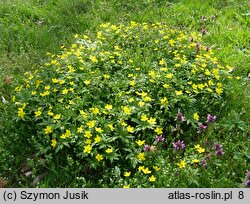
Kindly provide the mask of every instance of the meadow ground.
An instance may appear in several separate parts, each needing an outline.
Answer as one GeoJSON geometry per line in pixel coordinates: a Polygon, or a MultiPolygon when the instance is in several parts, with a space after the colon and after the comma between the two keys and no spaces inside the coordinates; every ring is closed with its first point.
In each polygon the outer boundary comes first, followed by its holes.
{"type": "MultiPolygon", "coordinates": [[[[250,116],[249,89],[249,67],[250,41],[249,37],[250,9],[250,3],[245,0],[224,0],[190,1],[186,0],[174,1],[148,0],[128,1],[112,0],[108,1],[102,0],[93,1],[89,0],[6,0],[0,2],[0,95],[1,99],[0,108],[0,173],[1,181],[8,180],[8,186],[15,187],[30,187],[36,185],[40,187],[123,187],[242,187],[248,179],[245,174],[249,168],[250,155],[249,120],[250,116]],[[106,156],[111,162],[103,163],[100,169],[98,161],[103,159],[100,153],[96,163],[95,159],[84,160],[89,168],[80,168],[77,159],[78,152],[70,152],[68,157],[63,161],[48,150],[42,149],[43,153],[35,137],[32,125],[38,125],[36,118],[30,118],[25,121],[20,120],[16,117],[18,109],[12,104],[13,98],[16,93],[15,89],[24,83],[25,71],[29,74],[37,67],[43,66],[54,60],[53,55],[61,54],[64,46],[66,53],[74,44],[76,39],[86,36],[93,38],[100,29],[100,25],[109,22],[114,25],[122,24],[131,26],[131,21],[141,24],[146,23],[150,25],[160,22],[162,26],[190,34],[194,32],[202,35],[202,43],[213,50],[214,55],[223,66],[229,65],[231,67],[230,74],[231,79],[222,81],[227,88],[225,92],[213,100],[214,107],[208,107],[203,103],[195,103],[193,109],[206,117],[207,111],[213,110],[217,118],[213,129],[202,138],[185,138],[181,135],[175,139],[184,140],[187,147],[184,158],[182,152],[177,155],[168,150],[160,161],[156,161],[154,166],[146,165],[142,169],[144,176],[140,175],[135,169],[136,164],[131,164],[130,168],[125,168],[126,161],[118,152],[113,158],[106,156]],[[214,141],[218,141],[223,147],[224,155],[219,159],[211,160],[210,165],[204,168],[194,168],[188,159],[195,149],[188,149],[189,145],[205,144],[205,139],[209,139],[213,149],[214,141]],[[89,173],[91,164],[96,164],[94,173],[102,172],[103,176],[95,180],[95,175],[89,173]],[[116,155],[122,163],[111,163],[116,155]],[[176,164],[174,168],[166,167],[169,163],[176,164]],[[146,166],[156,173],[151,176],[146,166]],[[27,176],[26,172],[32,172],[32,176],[27,176]],[[44,177],[38,182],[33,183],[40,177],[44,177]],[[173,163],[173,158],[179,160],[173,163]],[[138,183],[145,178],[144,183],[138,183]],[[184,168],[187,163],[190,167],[184,168]],[[168,154],[175,155],[170,158],[168,154]],[[158,172],[158,168],[164,170],[158,172]],[[164,163],[165,158],[168,164],[164,163]]],[[[145,59],[154,64],[154,56],[157,63],[161,60],[163,55],[149,55],[145,48],[145,59]]],[[[185,111],[186,117],[192,118],[190,124],[195,124],[195,118],[183,102],[181,106],[185,111]]],[[[116,45],[116,36],[110,33],[112,40],[99,49],[108,49],[110,45],[116,45]]],[[[174,123],[174,118],[177,113],[177,106],[169,107],[176,111],[168,115],[170,124],[174,123]]],[[[187,130],[190,126],[185,126],[182,134],[188,136],[196,134],[196,130],[187,130]]],[[[140,128],[136,124],[136,118],[131,117],[134,121],[128,120],[129,127],[140,128]]],[[[134,45],[127,41],[123,42],[130,47],[125,51],[133,53],[134,45]]],[[[163,126],[163,135],[170,135],[170,127],[163,126]]],[[[30,101],[23,93],[23,101],[37,103],[37,101],[30,101]]],[[[167,138],[169,146],[178,140],[167,138]]],[[[149,32],[153,43],[158,39],[149,32]]],[[[134,159],[139,163],[143,161],[142,156],[134,159]]],[[[123,61],[129,61],[129,55],[124,55],[123,61]]],[[[111,89],[117,85],[113,82],[109,84],[111,89]]],[[[131,54],[133,60],[137,61],[136,54],[131,54]]],[[[44,124],[48,133],[50,132],[49,125],[44,124]]],[[[196,150],[202,153],[203,149],[196,146],[196,150]]],[[[157,95],[151,87],[149,93],[157,95]]],[[[145,40],[142,34],[138,31],[138,36],[145,40]]],[[[110,144],[120,146],[118,144],[111,141],[110,144]]],[[[177,36],[173,35],[174,40],[178,41],[177,36]]],[[[91,58],[91,62],[95,64],[95,59],[91,58]]],[[[207,154],[209,147],[204,147],[207,154]]],[[[134,82],[128,81],[132,87],[134,82]]],[[[168,99],[174,101],[169,94],[168,99]]],[[[136,31],[130,31],[136,36],[136,31]]],[[[176,81],[177,87],[182,87],[176,81]]],[[[133,150],[139,154],[139,149],[133,150]]],[[[89,57],[95,54],[88,53],[89,57]]],[[[208,103],[212,102],[207,97],[208,103]]],[[[117,79],[123,79],[117,75],[117,79]]],[[[37,116],[40,110],[36,110],[37,116]]],[[[127,131],[133,132],[132,128],[127,131]]],[[[40,73],[45,78],[47,77],[40,73]]]]}

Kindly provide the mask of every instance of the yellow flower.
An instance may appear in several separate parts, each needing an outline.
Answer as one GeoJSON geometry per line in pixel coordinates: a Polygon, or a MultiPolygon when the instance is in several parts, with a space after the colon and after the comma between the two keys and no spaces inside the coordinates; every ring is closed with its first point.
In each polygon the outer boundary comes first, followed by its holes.
{"type": "Polygon", "coordinates": [[[126,185],[124,185],[123,188],[130,188],[130,184],[126,185]]]}
{"type": "Polygon", "coordinates": [[[222,83],[217,83],[217,87],[220,88],[222,88],[222,83]]]}
{"type": "Polygon", "coordinates": [[[130,81],[129,85],[130,84],[132,86],[136,85],[135,84],[135,81],[130,81]]]}
{"type": "Polygon", "coordinates": [[[182,90],[178,91],[175,91],[175,94],[178,96],[183,94],[182,90]]]}
{"type": "Polygon", "coordinates": [[[59,99],[58,102],[61,103],[62,103],[64,99],[59,99]]]}
{"type": "Polygon", "coordinates": [[[18,117],[19,117],[23,118],[25,114],[25,113],[23,108],[18,108],[18,117]]]}
{"type": "Polygon", "coordinates": [[[199,120],[199,116],[198,113],[194,113],[193,117],[197,122],[199,120]]]}
{"type": "MultiPolygon", "coordinates": [[[[169,79],[173,77],[174,75],[171,73],[167,74],[166,73],[166,78],[170,78],[169,79]]],[[[166,88],[165,86],[164,88],[166,88]]]]}
{"type": "Polygon", "coordinates": [[[166,62],[167,61],[163,58],[159,61],[159,65],[164,65],[166,62]]]}
{"type": "Polygon", "coordinates": [[[223,92],[222,89],[223,88],[218,88],[217,86],[216,91],[219,95],[223,92]]]}
{"type": "Polygon", "coordinates": [[[45,92],[39,94],[43,97],[49,95],[51,93],[49,91],[45,91],[45,92]]]}
{"type": "Polygon", "coordinates": [[[89,121],[86,123],[89,128],[93,128],[95,126],[95,122],[97,121],[94,120],[90,120],[92,121],[89,121]]]}
{"type": "Polygon", "coordinates": [[[65,137],[67,137],[71,136],[71,134],[70,130],[67,129],[65,133],[65,137]]]}
{"type": "Polygon", "coordinates": [[[197,148],[198,153],[202,153],[205,152],[205,148],[197,148]]]}
{"type": "Polygon", "coordinates": [[[148,118],[148,122],[151,126],[152,125],[156,124],[156,119],[151,117],[150,118],[149,120],[148,118]]]}
{"type": "Polygon", "coordinates": [[[162,132],[163,128],[159,127],[158,127],[153,131],[155,132],[159,135],[163,133],[163,130],[162,132]]]}
{"type": "Polygon", "coordinates": [[[35,117],[38,117],[42,114],[41,109],[42,108],[38,108],[38,110],[33,113],[35,113],[35,117]]]}
{"type": "Polygon", "coordinates": [[[147,166],[147,168],[143,168],[142,170],[144,174],[150,174],[151,172],[148,168],[147,166]]]}
{"type": "Polygon", "coordinates": [[[153,100],[150,98],[152,97],[147,96],[143,98],[143,101],[146,102],[153,100]]]}
{"type": "Polygon", "coordinates": [[[130,115],[132,110],[131,109],[130,107],[125,106],[123,107],[122,108],[123,112],[128,115],[130,115]]]}
{"type": "Polygon", "coordinates": [[[57,120],[61,118],[61,114],[57,114],[52,118],[56,120],[57,120]]]}
{"type": "Polygon", "coordinates": [[[127,177],[129,177],[131,174],[131,172],[124,172],[124,176],[127,177]]]}
{"type": "Polygon", "coordinates": [[[139,140],[135,142],[140,146],[142,146],[145,142],[145,140],[141,141],[142,140],[139,140]]]}
{"type": "Polygon", "coordinates": [[[89,59],[94,63],[98,63],[98,58],[97,60],[96,56],[90,56],[89,59]]]}
{"type": "Polygon", "coordinates": [[[87,118],[87,114],[82,110],[80,110],[80,114],[81,114],[83,118],[87,118]]]}
{"type": "Polygon", "coordinates": [[[153,166],[153,168],[155,171],[159,171],[161,169],[157,166],[153,166]]]}
{"type": "Polygon", "coordinates": [[[205,89],[204,88],[204,84],[198,84],[198,88],[201,90],[205,89]]]}
{"type": "Polygon", "coordinates": [[[205,148],[203,148],[199,145],[195,145],[195,148],[198,153],[202,153],[205,152],[205,148]]]}
{"type": "Polygon", "coordinates": [[[113,151],[113,149],[111,148],[109,148],[105,150],[107,153],[112,153],[113,151]]]}
{"type": "Polygon", "coordinates": [[[92,139],[86,139],[84,143],[90,145],[92,141],[90,140],[92,139]]]}
{"type": "Polygon", "coordinates": [[[125,121],[121,121],[121,125],[125,127],[127,126],[127,123],[125,121]]]}
{"type": "Polygon", "coordinates": [[[149,118],[145,115],[142,115],[141,117],[141,121],[147,121],[148,119],[149,118]]]}
{"type": "Polygon", "coordinates": [[[91,82],[90,80],[84,80],[85,85],[89,85],[91,82]]]}
{"type": "Polygon", "coordinates": [[[201,148],[199,144],[197,145],[195,145],[195,149],[201,148]]]}
{"type": "Polygon", "coordinates": [[[137,156],[140,161],[144,161],[145,159],[145,154],[143,153],[139,153],[139,155],[137,156]]]}
{"type": "Polygon", "coordinates": [[[129,126],[128,125],[127,130],[129,133],[133,133],[134,129],[134,127],[129,126]]]}
{"type": "Polygon", "coordinates": [[[103,156],[101,154],[97,154],[95,158],[99,161],[103,160],[103,156]]]}
{"type": "Polygon", "coordinates": [[[175,40],[171,39],[170,39],[168,43],[169,45],[174,46],[175,42],[175,40]]]}
{"type": "Polygon", "coordinates": [[[207,68],[205,71],[205,75],[209,75],[207,76],[211,75],[211,73],[207,68]]]}
{"type": "Polygon", "coordinates": [[[88,153],[89,154],[91,152],[92,148],[90,145],[86,145],[88,146],[84,146],[84,153],[88,153]]]}
{"type": "Polygon", "coordinates": [[[101,137],[97,135],[94,139],[95,141],[95,143],[97,143],[101,141],[101,137]]]}
{"type": "Polygon", "coordinates": [[[137,103],[139,104],[138,105],[141,107],[146,104],[142,101],[141,101],[137,103]]]}
{"type": "Polygon", "coordinates": [[[183,160],[181,160],[180,163],[177,164],[179,167],[181,169],[186,167],[186,162],[183,160]]]}
{"type": "Polygon", "coordinates": [[[77,47],[77,44],[73,43],[75,44],[71,44],[73,45],[70,47],[75,48],[77,47]]]}
{"type": "Polygon", "coordinates": [[[195,163],[199,163],[199,160],[197,159],[193,159],[192,162],[195,163]]]}
{"type": "Polygon", "coordinates": [[[55,114],[50,110],[49,109],[48,114],[49,116],[53,116],[55,114]]]}
{"type": "Polygon", "coordinates": [[[83,131],[83,126],[81,126],[77,128],[77,133],[82,133],[83,131]]]}
{"type": "Polygon", "coordinates": [[[133,98],[129,98],[129,102],[131,103],[135,101],[135,99],[133,98]]]}
{"type": "Polygon", "coordinates": [[[115,128],[114,129],[113,124],[108,124],[108,126],[112,132],[115,128]]]}
{"type": "Polygon", "coordinates": [[[165,96],[164,98],[160,99],[160,103],[165,106],[168,105],[168,100],[165,96]]]}
{"type": "Polygon", "coordinates": [[[55,147],[57,143],[56,139],[52,139],[51,142],[51,146],[54,148],[55,147]]]}
{"type": "Polygon", "coordinates": [[[98,127],[95,128],[96,132],[102,133],[103,132],[102,128],[98,127]]]}
{"type": "Polygon", "coordinates": [[[90,138],[92,135],[93,134],[89,131],[85,131],[84,137],[85,135],[86,138],[90,138]]]}
{"type": "Polygon", "coordinates": [[[65,139],[66,139],[66,137],[65,133],[61,135],[60,138],[65,139]]]}
{"type": "Polygon", "coordinates": [[[62,94],[67,94],[68,93],[68,89],[64,88],[62,91],[62,94]]]}
{"type": "Polygon", "coordinates": [[[144,166],[139,166],[138,169],[139,172],[143,170],[144,170],[144,166]]]}
{"type": "Polygon", "coordinates": [[[90,111],[92,111],[92,113],[96,115],[100,113],[100,110],[97,108],[90,108],[90,111]]]}
{"type": "Polygon", "coordinates": [[[156,178],[153,174],[150,178],[149,176],[149,181],[151,182],[155,182],[156,180],[156,178]]]}
{"type": "Polygon", "coordinates": [[[171,86],[170,85],[165,83],[164,85],[163,83],[163,87],[167,89],[171,86]]]}
{"type": "Polygon", "coordinates": [[[37,92],[36,91],[32,91],[31,94],[31,95],[35,95],[37,92]]]}
{"type": "Polygon", "coordinates": [[[207,90],[211,93],[214,91],[210,88],[207,88],[207,90]]]}
{"type": "Polygon", "coordinates": [[[110,104],[107,104],[105,107],[105,109],[110,110],[114,107],[110,104]]]}
{"type": "Polygon", "coordinates": [[[46,126],[46,128],[44,130],[45,134],[48,134],[52,133],[52,127],[50,126],[46,126]]]}
{"type": "Polygon", "coordinates": [[[152,78],[155,78],[155,74],[156,76],[155,71],[151,71],[153,70],[149,71],[148,75],[152,78]]]}
{"type": "Polygon", "coordinates": [[[215,85],[214,84],[212,80],[211,80],[208,81],[209,86],[215,85]]]}
{"type": "Polygon", "coordinates": [[[147,93],[143,91],[140,95],[143,97],[143,98],[147,96],[147,93]]]}

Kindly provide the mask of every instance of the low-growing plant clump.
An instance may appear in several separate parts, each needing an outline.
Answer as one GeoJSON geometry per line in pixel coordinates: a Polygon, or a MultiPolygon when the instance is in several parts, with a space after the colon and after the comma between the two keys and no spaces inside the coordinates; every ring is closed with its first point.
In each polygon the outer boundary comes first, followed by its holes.
{"type": "Polygon", "coordinates": [[[208,169],[218,168],[225,160],[226,154],[222,139],[215,137],[217,114],[218,107],[223,108],[223,95],[227,90],[227,83],[232,77],[229,73],[231,67],[220,64],[214,55],[212,49],[204,44],[201,34],[193,33],[187,33],[180,29],[171,28],[161,23],[156,24],[131,22],[127,25],[106,23],[100,25],[99,32],[86,35],[75,35],[76,42],[69,48],[63,47],[60,54],[48,54],[49,60],[42,66],[25,73],[23,83],[15,89],[16,93],[11,102],[15,108],[15,113],[12,118],[24,132],[27,131],[25,138],[38,157],[44,159],[46,168],[51,170],[53,165],[63,170],[79,187],[210,187],[211,183],[205,184],[209,176],[208,169]]]}

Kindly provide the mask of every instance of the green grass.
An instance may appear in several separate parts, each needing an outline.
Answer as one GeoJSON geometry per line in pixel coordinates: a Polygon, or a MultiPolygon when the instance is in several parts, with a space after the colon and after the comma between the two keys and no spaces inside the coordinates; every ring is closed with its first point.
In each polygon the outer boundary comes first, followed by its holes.
{"type": "MultiPolygon", "coordinates": [[[[244,172],[249,168],[249,142],[250,111],[249,88],[250,40],[249,36],[250,18],[250,3],[246,0],[209,0],[205,1],[197,0],[190,1],[186,0],[173,1],[149,0],[128,1],[114,0],[30,0],[6,0],[0,2],[0,97],[3,96],[7,101],[11,100],[14,88],[19,82],[24,72],[45,62],[47,52],[58,53],[61,45],[68,46],[73,42],[75,33],[90,33],[95,32],[100,24],[104,22],[121,23],[133,21],[142,22],[163,22],[170,26],[184,29],[190,31],[196,31],[201,32],[202,28],[206,27],[207,32],[204,38],[206,43],[214,49],[220,62],[234,66],[233,75],[243,77],[239,80],[234,80],[228,84],[231,92],[225,97],[218,114],[220,127],[216,134],[222,140],[236,163],[233,166],[231,162],[225,163],[222,169],[228,169],[229,174],[235,173],[235,180],[228,183],[229,186],[234,186],[244,181],[244,172]],[[6,76],[13,77],[11,83],[6,83],[6,76]],[[202,21],[202,16],[206,16],[207,21],[202,21]],[[210,16],[216,16],[213,21],[210,16]],[[238,164],[242,167],[238,169],[238,164]],[[242,165],[236,162],[239,161],[242,165]]],[[[2,168],[6,171],[1,176],[10,175],[11,186],[16,186],[21,178],[19,171],[23,164],[33,153],[31,149],[17,151],[15,147],[6,150],[6,144],[1,144],[5,141],[9,145],[25,145],[25,141],[17,141],[13,144],[8,140],[0,140],[0,153],[2,152],[2,168]],[[12,166],[12,173],[7,173],[8,167],[6,157],[16,164],[12,166]],[[18,155],[13,157],[10,155],[18,155]]],[[[6,138],[6,129],[10,129],[11,125],[7,119],[8,113],[4,105],[0,102],[0,137],[6,138]]],[[[63,185],[63,180],[57,170],[55,174],[45,180],[44,186],[63,185]]],[[[227,183],[223,179],[231,176],[221,177],[221,182],[227,183]]],[[[15,130],[16,134],[20,134],[21,130],[15,130]]],[[[30,185],[22,180],[23,185],[30,185]]]]}

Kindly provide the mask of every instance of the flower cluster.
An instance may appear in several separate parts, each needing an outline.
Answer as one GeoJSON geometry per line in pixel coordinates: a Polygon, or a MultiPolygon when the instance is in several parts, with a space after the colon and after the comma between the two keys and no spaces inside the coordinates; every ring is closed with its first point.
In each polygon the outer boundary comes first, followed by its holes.
{"type": "MultiPolygon", "coordinates": [[[[68,48],[62,47],[61,54],[52,54],[48,53],[49,59],[43,66],[25,73],[23,83],[15,89],[16,93],[13,99],[17,112],[15,118],[23,127],[33,123],[34,137],[31,141],[36,141],[37,151],[47,154],[53,152],[67,154],[83,163],[86,167],[98,169],[109,167],[115,161],[124,172],[125,186],[129,188],[132,175],[147,177],[145,182],[154,183],[157,179],[157,175],[161,168],[157,166],[157,158],[169,159],[168,153],[171,149],[171,143],[175,150],[184,150],[188,143],[196,142],[189,138],[183,139],[183,131],[182,126],[186,125],[195,135],[197,127],[199,133],[205,133],[208,126],[216,120],[216,116],[208,114],[205,126],[200,120],[216,100],[220,100],[225,89],[223,82],[229,75],[230,66],[224,66],[220,64],[214,55],[212,49],[207,49],[202,43],[202,35],[195,33],[186,33],[182,30],[170,28],[160,23],[151,24],[131,22],[127,25],[122,24],[114,25],[109,23],[101,24],[99,32],[89,35],[75,35],[76,42],[68,48]],[[206,106],[200,105],[201,100],[206,106]]],[[[190,163],[183,158],[177,165],[180,169],[183,169],[190,163]]],[[[222,146],[217,143],[215,149],[217,155],[223,155],[222,146]]],[[[195,146],[196,153],[201,154],[206,150],[200,146],[195,146]]],[[[194,158],[192,163],[197,163],[201,159],[194,158]]]]}

